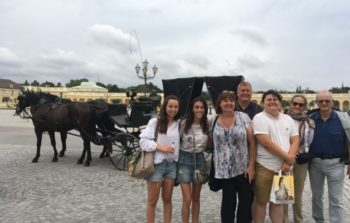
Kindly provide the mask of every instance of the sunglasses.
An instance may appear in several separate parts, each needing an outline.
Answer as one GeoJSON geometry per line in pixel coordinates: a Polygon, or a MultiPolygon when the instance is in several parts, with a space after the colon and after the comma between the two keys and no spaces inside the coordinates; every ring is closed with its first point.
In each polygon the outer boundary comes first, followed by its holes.
{"type": "Polygon", "coordinates": [[[235,92],[233,91],[225,90],[223,91],[222,92],[222,93],[226,93],[235,94],[235,92]]]}
{"type": "Polygon", "coordinates": [[[318,100],[317,102],[321,104],[326,103],[327,104],[331,102],[330,100],[318,100]]]}
{"type": "Polygon", "coordinates": [[[304,103],[292,102],[293,106],[303,107],[306,105],[304,103]]]}

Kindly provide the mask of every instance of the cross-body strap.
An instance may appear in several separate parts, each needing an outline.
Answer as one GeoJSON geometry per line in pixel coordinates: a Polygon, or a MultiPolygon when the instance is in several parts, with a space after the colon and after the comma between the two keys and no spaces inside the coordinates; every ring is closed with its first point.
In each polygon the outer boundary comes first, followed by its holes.
{"type": "Polygon", "coordinates": [[[155,135],[154,139],[155,143],[157,141],[160,124],[159,123],[159,118],[157,118],[156,129],[155,127],[155,132],[154,137],[155,135]]]}

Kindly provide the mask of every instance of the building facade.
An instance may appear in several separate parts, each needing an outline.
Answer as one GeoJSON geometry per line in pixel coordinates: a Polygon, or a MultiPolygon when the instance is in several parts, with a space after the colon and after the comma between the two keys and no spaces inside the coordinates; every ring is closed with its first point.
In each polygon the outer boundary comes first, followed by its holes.
{"type": "MultiPolygon", "coordinates": [[[[73,101],[86,102],[98,99],[102,99],[109,103],[124,103],[128,104],[130,100],[130,97],[127,97],[126,93],[114,93],[110,92],[105,88],[101,87],[97,85],[93,82],[83,82],[78,86],[69,88],[65,87],[50,87],[28,86],[23,86],[24,89],[35,91],[40,91],[45,92],[59,96],[59,97],[69,99],[73,101]]],[[[17,102],[17,98],[20,93],[21,84],[20,85],[9,80],[0,79],[0,107],[4,108],[7,107],[14,107],[17,102]]],[[[350,92],[346,93],[334,94],[333,95],[335,107],[342,111],[350,111],[350,92]]],[[[315,94],[302,94],[307,98],[308,102],[308,108],[311,109],[316,108],[315,101],[315,94]]],[[[296,94],[294,93],[290,94],[281,94],[283,98],[283,104],[288,106],[290,99],[296,94]]],[[[254,93],[251,99],[259,104],[262,98],[262,94],[254,93]]],[[[160,94],[162,100],[164,95],[160,94]]]]}
{"type": "Polygon", "coordinates": [[[10,80],[6,79],[0,79],[0,107],[5,108],[9,107],[11,108],[15,106],[17,102],[17,98],[20,92],[22,85],[14,82],[10,80]]]}

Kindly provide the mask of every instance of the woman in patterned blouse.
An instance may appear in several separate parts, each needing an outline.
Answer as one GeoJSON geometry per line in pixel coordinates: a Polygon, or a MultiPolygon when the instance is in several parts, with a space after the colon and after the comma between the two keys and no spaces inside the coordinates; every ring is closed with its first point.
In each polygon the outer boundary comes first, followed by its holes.
{"type": "Polygon", "coordinates": [[[219,96],[217,100],[216,111],[218,118],[213,128],[214,156],[215,174],[215,178],[220,180],[222,187],[222,195],[221,216],[222,222],[234,222],[237,212],[237,223],[244,222],[251,222],[252,218],[251,206],[252,194],[252,181],[254,177],[254,167],[256,154],[256,150],[253,132],[252,123],[247,114],[235,110],[236,97],[233,91],[223,91],[219,96]],[[238,207],[236,212],[236,200],[238,194],[238,207]]]}

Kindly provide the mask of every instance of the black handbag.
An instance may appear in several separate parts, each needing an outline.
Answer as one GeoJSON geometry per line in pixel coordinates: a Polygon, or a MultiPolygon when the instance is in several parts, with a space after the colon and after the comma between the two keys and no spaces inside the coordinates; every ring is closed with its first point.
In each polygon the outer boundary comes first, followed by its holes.
{"type": "Polygon", "coordinates": [[[213,158],[214,154],[212,154],[210,169],[208,185],[209,185],[209,189],[214,192],[217,192],[222,189],[222,185],[220,181],[220,180],[215,178],[215,168],[213,158]]]}
{"type": "MultiPolygon", "coordinates": [[[[217,192],[222,189],[222,185],[220,179],[216,179],[215,177],[215,173],[214,156],[214,148],[212,154],[210,168],[209,177],[208,186],[209,184],[209,189],[214,192],[217,192]]],[[[216,116],[212,126],[212,130],[211,135],[212,137],[213,135],[214,128],[218,118],[218,116],[216,116]]],[[[213,143],[214,145],[214,142],[213,143]]]]}
{"type": "Polygon", "coordinates": [[[302,153],[298,154],[296,158],[296,162],[299,164],[303,164],[311,162],[314,157],[314,155],[308,152],[306,153],[302,153]]]}

